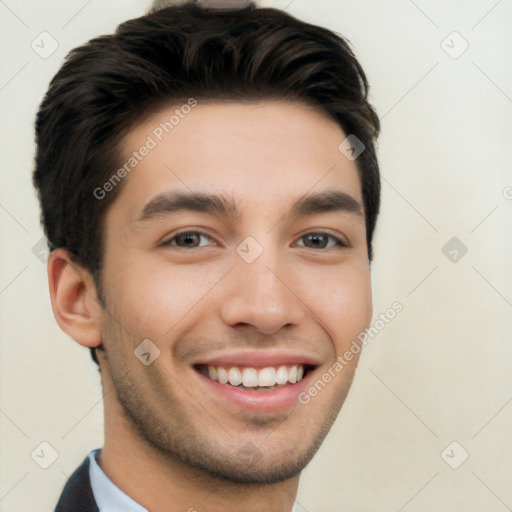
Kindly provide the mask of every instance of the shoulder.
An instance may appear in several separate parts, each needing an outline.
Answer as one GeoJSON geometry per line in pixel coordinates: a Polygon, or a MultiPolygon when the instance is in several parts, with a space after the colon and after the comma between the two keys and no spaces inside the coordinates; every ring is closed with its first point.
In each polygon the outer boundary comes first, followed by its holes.
{"type": "Polygon", "coordinates": [[[99,512],[91,487],[89,475],[89,457],[88,455],[82,463],[69,478],[63,490],[54,512],[99,512]]]}

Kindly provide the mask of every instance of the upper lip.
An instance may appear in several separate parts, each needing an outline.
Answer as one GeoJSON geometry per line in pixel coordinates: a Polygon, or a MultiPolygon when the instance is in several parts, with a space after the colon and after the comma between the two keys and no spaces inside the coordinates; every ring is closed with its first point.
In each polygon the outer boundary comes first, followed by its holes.
{"type": "Polygon", "coordinates": [[[220,354],[214,357],[199,361],[195,364],[199,366],[204,365],[228,367],[248,367],[261,368],[273,366],[290,365],[318,366],[321,364],[316,357],[309,355],[286,351],[240,351],[242,352],[220,354]]]}

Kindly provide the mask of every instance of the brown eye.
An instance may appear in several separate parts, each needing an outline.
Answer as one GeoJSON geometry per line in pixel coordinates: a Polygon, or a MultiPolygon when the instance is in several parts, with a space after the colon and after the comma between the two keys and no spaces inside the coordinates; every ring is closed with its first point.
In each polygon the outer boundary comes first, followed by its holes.
{"type": "Polygon", "coordinates": [[[299,240],[303,240],[303,247],[311,248],[316,249],[327,249],[337,245],[337,246],[346,247],[346,245],[338,239],[331,235],[326,233],[317,232],[313,232],[302,236],[299,240]]]}
{"type": "Polygon", "coordinates": [[[167,240],[160,245],[167,246],[175,246],[181,248],[189,249],[199,248],[208,245],[208,241],[212,241],[210,237],[202,233],[198,232],[182,232],[167,240]],[[206,243],[201,243],[205,241],[206,239],[206,243]]]}
{"type": "Polygon", "coordinates": [[[200,242],[200,235],[193,233],[183,233],[175,237],[176,245],[183,247],[197,247],[200,242]]]}

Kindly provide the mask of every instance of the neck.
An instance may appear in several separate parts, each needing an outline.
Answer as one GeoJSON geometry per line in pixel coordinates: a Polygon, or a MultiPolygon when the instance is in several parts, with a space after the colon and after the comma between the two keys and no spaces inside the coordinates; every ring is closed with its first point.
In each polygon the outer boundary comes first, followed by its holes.
{"type": "MultiPolygon", "coordinates": [[[[270,512],[291,512],[299,483],[299,475],[275,484],[259,485],[240,484],[217,478],[162,453],[142,439],[125,416],[116,396],[114,388],[109,393],[105,393],[105,441],[100,460],[101,468],[114,484],[136,502],[151,512],[187,511],[192,512],[217,512],[236,509],[248,512],[259,512],[263,510],[270,512]]],[[[107,389],[111,389],[112,384],[108,383],[107,389]]],[[[103,383],[105,388],[105,374],[103,383]]]]}

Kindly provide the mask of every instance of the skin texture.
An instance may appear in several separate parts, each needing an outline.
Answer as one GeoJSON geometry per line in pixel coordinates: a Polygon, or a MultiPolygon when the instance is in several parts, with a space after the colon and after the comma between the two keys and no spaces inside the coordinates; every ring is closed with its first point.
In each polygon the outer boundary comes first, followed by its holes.
{"type": "MultiPolygon", "coordinates": [[[[101,308],[90,272],[73,263],[63,248],[53,252],[48,265],[53,309],[60,326],[82,346],[104,346],[98,351],[105,399],[105,442],[101,460],[102,469],[124,492],[152,512],[192,509],[214,511],[239,509],[246,511],[291,511],[300,473],[321,444],[343,404],[353,378],[358,356],[306,405],[297,402],[283,410],[269,411],[244,408],[212,391],[193,365],[220,355],[245,352],[301,354],[318,363],[309,378],[311,383],[320,378],[371,322],[371,288],[361,188],[355,162],[348,160],[337,148],[346,136],[337,124],[302,103],[267,101],[259,103],[217,103],[197,105],[126,177],[121,192],[105,217],[106,250],[102,284],[106,309],[101,308]],[[192,192],[223,195],[233,201],[239,211],[236,218],[213,213],[182,210],[140,218],[146,204],[161,193],[192,192]],[[296,216],[291,207],[296,200],[327,191],[345,192],[360,204],[361,212],[335,210],[296,216]],[[150,339],[161,352],[151,365],[144,365],[133,353],[143,339],[150,339]],[[252,263],[246,262],[235,249],[249,235],[263,251],[252,263]],[[316,246],[304,235],[313,233],[332,235],[316,246]],[[202,233],[184,243],[176,235],[185,232],[202,233]]],[[[170,118],[176,106],[165,108],[136,127],[122,143],[126,159],[143,145],[158,124],[170,118]]]]}

